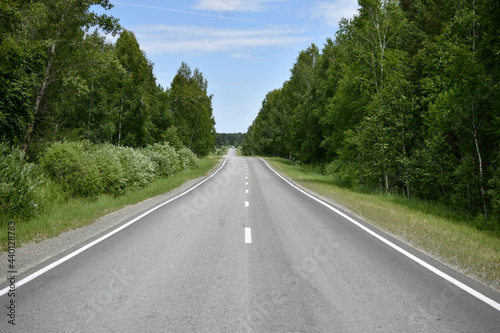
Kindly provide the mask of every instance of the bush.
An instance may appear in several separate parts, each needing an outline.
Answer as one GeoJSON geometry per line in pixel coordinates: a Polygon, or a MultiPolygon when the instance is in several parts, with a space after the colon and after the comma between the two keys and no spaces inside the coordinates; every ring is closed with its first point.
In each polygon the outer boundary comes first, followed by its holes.
{"type": "Polygon", "coordinates": [[[27,163],[23,161],[23,152],[17,149],[11,149],[4,143],[0,143],[0,211],[3,213],[13,214],[28,217],[33,215],[38,207],[36,200],[36,187],[42,183],[42,170],[36,165],[32,163],[27,163]]]}
{"type": "Polygon", "coordinates": [[[124,170],[120,157],[119,148],[108,143],[109,144],[99,145],[94,147],[91,152],[98,168],[103,192],[117,196],[123,193],[126,185],[124,170]]]}
{"type": "Polygon", "coordinates": [[[182,166],[183,166],[183,169],[190,168],[190,169],[194,169],[198,167],[199,161],[195,153],[194,153],[189,149],[185,147],[178,151],[179,158],[182,166]]]}
{"type": "Polygon", "coordinates": [[[126,188],[139,188],[148,185],[156,176],[155,170],[156,172],[155,164],[144,154],[140,151],[127,147],[117,147],[117,151],[123,170],[123,180],[126,188]]]}
{"type": "Polygon", "coordinates": [[[144,154],[148,156],[155,164],[156,171],[159,176],[168,177],[173,175],[183,169],[178,154],[174,148],[170,146],[167,142],[162,143],[156,143],[148,146],[142,150],[144,154]]]}
{"type": "Polygon", "coordinates": [[[98,165],[95,156],[90,151],[91,143],[80,140],[79,142],[69,142],[61,143],[57,142],[51,145],[40,160],[40,164],[50,175],[55,181],[61,184],[63,190],[74,196],[94,196],[104,192],[98,165]]]}
{"type": "Polygon", "coordinates": [[[335,160],[328,164],[324,166],[324,174],[332,177],[336,185],[340,187],[351,188],[356,182],[355,174],[343,163],[337,160],[335,160]]]}

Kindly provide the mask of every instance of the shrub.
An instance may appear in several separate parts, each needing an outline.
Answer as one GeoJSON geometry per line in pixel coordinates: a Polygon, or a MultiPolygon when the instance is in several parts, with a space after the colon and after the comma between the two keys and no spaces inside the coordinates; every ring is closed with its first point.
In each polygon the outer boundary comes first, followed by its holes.
{"type": "Polygon", "coordinates": [[[337,186],[349,188],[356,184],[356,176],[348,166],[338,160],[335,160],[328,164],[324,166],[324,174],[332,177],[334,181],[337,186]]]}
{"type": "Polygon", "coordinates": [[[89,152],[91,143],[83,141],[77,142],[69,142],[61,143],[57,142],[51,145],[39,161],[41,165],[50,175],[56,182],[60,183],[64,191],[68,192],[73,196],[94,196],[103,192],[103,187],[99,170],[95,156],[89,152]]]}
{"type": "Polygon", "coordinates": [[[117,147],[117,151],[123,170],[123,180],[126,188],[139,188],[148,185],[156,176],[155,164],[144,154],[140,151],[127,147],[117,147]]]}
{"type": "Polygon", "coordinates": [[[165,177],[169,177],[182,170],[182,166],[180,161],[179,156],[175,149],[166,142],[162,143],[156,143],[148,146],[142,150],[144,154],[148,156],[155,164],[157,175],[165,177]]]}
{"type": "Polygon", "coordinates": [[[0,212],[5,213],[19,215],[28,217],[34,214],[38,206],[36,200],[36,196],[35,191],[37,186],[41,184],[42,180],[42,170],[36,165],[32,163],[27,163],[23,161],[23,152],[17,149],[12,149],[4,143],[0,143],[0,212]]]}
{"type": "Polygon", "coordinates": [[[98,168],[103,192],[117,196],[123,193],[126,185],[124,170],[120,157],[119,148],[108,143],[103,145],[98,145],[93,148],[91,152],[98,168]]]}
{"type": "Polygon", "coordinates": [[[194,169],[198,167],[199,161],[195,153],[194,153],[189,149],[185,147],[178,151],[179,158],[183,167],[183,169],[187,168],[194,169]]]}

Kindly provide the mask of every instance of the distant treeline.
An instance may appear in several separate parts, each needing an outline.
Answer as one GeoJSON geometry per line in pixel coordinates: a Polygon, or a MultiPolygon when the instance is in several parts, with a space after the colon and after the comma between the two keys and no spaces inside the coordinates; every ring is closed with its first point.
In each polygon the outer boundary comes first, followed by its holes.
{"type": "Polygon", "coordinates": [[[237,147],[241,145],[244,137],[246,135],[243,133],[217,133],[216,136],[215,144],[217,148],[220,148],[224,146],[232,146],[237,147]]]}
{"type": "Polygon", "coordinates": [[[385,0],[359,0],[359,13],[350,20],[342,19],[334,39],[328,39],[321,50],[314,44],[300,53],[291,71],[291,77],[282,87],[268,93],[258,115],[248,130],[243,146],[243,153],[286,157],[306,163],[323,165],[326,172],[351,184],[357,184],[446,204],[470,212],[487,228],[500,225],[500,4],[497,0],[470,1],[460,0],[425,0],[407,1],[385,0]]]}
{"type": "Polygon", "coordinates": [[[108,0],[83,1],[79,0],[56,1],[50,0],[25,1],[3,0],[0,5],[0,141],[21,148],[30,160],[36,160],[49,143],[60,141],[75,141],[84,139],[94,143],[111,143],[115,145],[138,148],[161,142],[180,143],[200,155],[206,155],[213,149],[215,141],[215,123],[212,113],[212,96],[207,94],[207,81],[198,69],[192,71],[187,64],[182,63],[170,86],[166,88],[159,85],[153,73],[153,65],[141,49],[133,32],[121,29],[117,18],[92,12],[93,4],[109,10],[112,6],[108,0]],[[109,43],[96,29],[119,36],[115,43],[109,43]]]}

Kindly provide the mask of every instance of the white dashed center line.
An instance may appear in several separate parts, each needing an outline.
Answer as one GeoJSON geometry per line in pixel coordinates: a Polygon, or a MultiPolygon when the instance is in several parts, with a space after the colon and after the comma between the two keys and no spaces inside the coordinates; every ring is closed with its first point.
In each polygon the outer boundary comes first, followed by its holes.
{"type": "Polygon", "coordinates": [[[251,227],[250,229],[250,227],[245,227],[245,243],[252,243],[251,227]]]}

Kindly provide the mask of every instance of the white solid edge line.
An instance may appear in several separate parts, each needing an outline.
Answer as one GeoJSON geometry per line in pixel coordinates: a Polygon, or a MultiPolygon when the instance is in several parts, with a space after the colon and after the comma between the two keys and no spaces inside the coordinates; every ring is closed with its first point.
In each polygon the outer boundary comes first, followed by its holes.
{"type": "Polygon", "coordinates": [[[361,224],[332,206],[322,201],[298,187],[289,181],[272,168],[264,159],[261,159],[272,171],[291,186],[302,193],[343,217],[360,228],[409,258],[432,272],[453,284],[468,293],[489,305],[499,311],[500,311],[500,303],[497,302],[459,281],[438,269],[421,259],[408,252],[380,235],[361,224]]]}
{"type": "Polygon", "coordinates": [[[245,243],[252,243],[251,227],[250,229],[250,227],[245,227],[245,243]]]}
{"type": "MultiPolygon", "coordinates": [[[[221,167],[215,172],[211,175],[199,183],[190,188],[184,192],[158,205],[137,217],[116,229],[115,229],[103,236],[82,247],[50,264],[22,279],[15,283],[16,289],[30,281],[49,271],[54,268],[77,255],[81,253],[127,227],[141,219],[152,212],[173,201],[181,197],[190,192],[202,184],[210,179],[214,176],[225,166],[227,159],[226,157],[221,167]]],[[[9,291],[10,287],[6,287],[0,291],[0,297],[4,295],[9,291]]]]}

